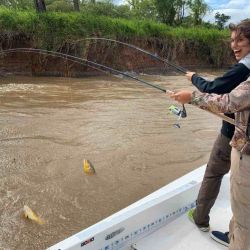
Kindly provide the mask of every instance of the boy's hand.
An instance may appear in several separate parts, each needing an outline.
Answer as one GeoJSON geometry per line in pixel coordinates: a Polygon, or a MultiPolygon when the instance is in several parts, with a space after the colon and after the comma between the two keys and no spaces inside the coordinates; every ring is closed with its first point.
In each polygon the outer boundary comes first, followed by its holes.
{"type": "Polygon", "coordinates": [[[197,73],[188,71],[186,74],[187,79],[190,81],[191,81],[193,75],[197,73]]]}

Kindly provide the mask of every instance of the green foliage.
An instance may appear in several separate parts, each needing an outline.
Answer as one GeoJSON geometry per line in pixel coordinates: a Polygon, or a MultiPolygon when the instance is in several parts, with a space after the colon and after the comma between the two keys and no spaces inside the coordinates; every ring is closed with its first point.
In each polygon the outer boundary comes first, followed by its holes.
{"type": "Polygon", "coordinates": [[[224,49],[229,45],[228,41],[229,35],[229,31],[227,30],[219,31],[216,27],[212,28],[212,27],[207,28],[196,26],[198,27],[188,28],[180,27],[173,29],[173,34],[176,43],[185,44],[185,46],[194,50],[189,54],[193,54],[195,58],[203,58],[205,54],[210,56],[210,63],[219,66],[223,63],[223,59],[226,54],[230,53],[229,46],[228,49],[224,49]]]}
{"type": "Polygon", "coordinates": [[[33,38],[34,42],[34,46],[37,47],[49,49],[58,49],[67,41],[72,41],[89,36],[103,36],[124,38],[139,37],[164,37],[169,32],[165,25],[156,23],[151,21],[139,21],[113,18],[102,16],[97,16],[89,14],[71,12],[67,13],[57,12],[50,12],[37,14],[35,11],[18,11],[5,8],[0,8],[0,30],[4,33],[12,34],[19,33],[24,33],[33,38]]]}
{"type": "Polygon", "coordinates": [[[130,12],[132,17],[138,19],[140,19],[145,20],[143,19],[157,20],[158,15],[157,8],[155,2],[155,0],[127,0],[128,5],[130,6],[131,12],[130,12]]]}
{"type": "Polygon", "coordinates": [[[107,16],[117,18],[129,18],[131,17],[131,13],[129,7],[130,6],[125,5],[117,6],[112,3],[109,1],[104,1],[106,2],[101,2],[91,3],[93,2],[87,3],[82,3],[80,7],[81,12],[86,13],[93,15],[100,16],[100,15],[105,16],[107,16]]]}
{"type": "Polygon", "coordinates": [[[217,25],[217,27],[221,30],[223,29],[225,24],[231,17],[222,13],[221,15],[218,11],[215,15],[215,21],[217,25]]]}
{"type": "MultiPolygon", "coordinates": [[[[146,20],[152,20],[175,26],[184,25],[188,27],[195,25],[202,25],[202,18],[209,9],[203,0],[126,0],[127,4],[121,5],[115,5],[112,0],[60,0],[46,0],[46,6],[47,12],[69,12],[76,11],[95,16],[105,16],[115,18],[146,20]],[[186,16],[189,12],[190,16],[186,16]]],[[[4,6],[14,9],[35,9],[34,1],[37,3],[35,7],[39,10],[42,6],[38,3],[44,2],[44,0],[0,0],[0,3],[4,6]]]]}
{"type": "Polygon", "coordinates": [[[68,13],[56,12],[50,12],[38,14],[34,11],[23,11],[13,10],[2,7],[0,9],[0,27],[1,31],[7,31],[31,33],[41,38],[42,34],[44,39],[50,37],[60,37],[66,39],[89,36],[88,35],[98,34],[103,36],[140,37],[163,37],[171,34],[177,37],[197,39],[205,38],[213,40],[215,37],[224,38],[228,31],[226,30],[223,32],[216,29],[208,29],[200,27],[198,28],[174,28],[157,22],[146,20],[130,20],[118,18],[112,18],[99,15],[92,15],[92,13],[78,13],[72,12],[68,13]],[[210,36],[213,34],[213,39],[210,36]]]}
{"type": "Polygon", "coordinates": [[[190,48],[198,48],[191,52],[195,53],[197,57],[202,57],[202,55],[207,54],[215,64],[219,65],[221,63],[225,50],[220,48],[225,47],[225,42],[229,36],[229,30],[221,30],[212,27],[206,28],[198,26],[193,28],[181,27],[176,28],[152,21],[146,20],[131,20],[101,16],[97,16],[90,14],[75,12],[70,12],[66,13],[58,12],[37,13],[34,11],[24,11],[12,10],[5,8],[0,8],[0,29],[2,34],[14,35],[20,33],[24,34],[32,40],[32,47],[43,48],[51,50],[60,50],[66,44],[74,43],[86,37],[95,36],[113,38],[119,40],[126,40],[141,39],[159,41],[171,47],[171,51],[175,49],[180,54],[182,48],[177,46],[184,46],[187,50],[190,48]]]}
{"type": "Polygon", "coordinates": [[[209,6],[203,1],[205,0],[188,0],[188,5],[190,9],[191,14],[192,22],[194,25],[201,25],[202,23],[202,19],[207,12],[209,11],[209,6]]]}
{"type": "Polygon", "coordinates": [[[0,6],[3,6],[15,9],[19,9],[26,10],[34,8],[34,4],[33,0],[0,0],[0,6]]]}
{"type": "Polygon", "coordinates": [[[215,43],[218,41],[220,41],[228,38],[229,37],[229,33],[228,30],[220,31],[218,29],[214,28],[210,28],[210,29],[202,27],[200,27],[196,26],[198,27],[189,28],[179,27],[172,29],[172,31],[177,39],[184,39],[193,40],[197,42],[200,42],[210,44],[215,43]]]}
{"type": "Polygon", "coordinates": [[[0,28],[1,32],[15,32],[26,33],[28,34],[34,30],[37,22],[38,16],[35,12],[36,11],[22,11],[12,10],[2,7],[0,9],[0,28]]]}
{"type": "Polygon", "coordinates": [[[199,25],[203,24],[202,19],[207,12],[209,11],[209,6],[203,1],[205,0],[154,0],[158,13],[160,21],[167,24],[176,26],[181,25],[190,26],[199,25]],[[189,15],[188,15],[184,12],[189,12],[189,15]]]}
{"type": "Polygon", "coordinates": [[[73,11],[73,8],[72,1],[68,0],[47,0],[46,3],[47,7],[47,11],[53,11],[68,12],[73,11]]]}
{"type": "Polygon", "coordinates": [[[175,23],[178,25],[182,23],[184,18],[185,18],[186,14],[185,12],[187,8],[187,0],[176,0],[175,3],[176,14],[175,19],[175,23]]]}
{"type": "Polygon", "coordinates": [[[162,22],[167,24],[172,25],[174,24],[174,20],[176,15],[175,2],[177,0],[156,0],[155,3],[156,3],[156,7],[158,11],[160,19],[162,22]]]}

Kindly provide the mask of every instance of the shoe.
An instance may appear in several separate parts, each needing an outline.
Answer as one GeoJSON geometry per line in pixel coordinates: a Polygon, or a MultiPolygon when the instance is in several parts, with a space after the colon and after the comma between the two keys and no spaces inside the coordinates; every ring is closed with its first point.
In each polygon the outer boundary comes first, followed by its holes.
{"type": "Polygon", "coordinates": [[[209,224],[207,225],[200,225],[196,224],[195,220],[194,219],[194,215],[193,217],[195,209],[190,209],[188,212],[188,217],[192,223],[193,223],[203,232],[209,232],[210,228],[209,224]]]}
{"type": "Polygon", "coordinates": [[[217,242],[223,245],[228,247],[229,245],[229,236],[228,238],[229,232],[221,233],[223,232],[216,231],[212,231],[210,234],[211,238],[217,242]]]}

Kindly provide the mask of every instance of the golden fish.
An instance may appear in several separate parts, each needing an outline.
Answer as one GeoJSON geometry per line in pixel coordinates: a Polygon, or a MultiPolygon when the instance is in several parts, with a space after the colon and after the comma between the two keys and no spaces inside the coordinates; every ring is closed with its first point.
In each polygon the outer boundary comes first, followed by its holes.
{"type": "Polygon", "coordinates": [[[24,216],[29,219],[34,221],[39,224],[42,225],[45,223],[42,219],[37,216],[39,215],[37,215],[26,205],[25,204],[23,209],[24,213],[24,216]]]}
{"type": "Polygon", "coordinates": [[[83,164],[83,169],[85,173],[91,175],[95,174],[95,170],[93,166],[88,160],[84,159],[83,164]]]}

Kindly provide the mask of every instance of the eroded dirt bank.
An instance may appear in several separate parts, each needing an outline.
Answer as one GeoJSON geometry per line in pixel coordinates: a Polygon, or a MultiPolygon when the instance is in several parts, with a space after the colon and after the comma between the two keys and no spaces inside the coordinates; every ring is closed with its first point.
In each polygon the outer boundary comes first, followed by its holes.
{"type": "MultiPolygon", "coordinates": [[[[131,71],[139,73],[168,73],[174,71],[174,68],[170,67],[165,64],[154,59],[152,57],[132,48],[123,45],[108,41],[96,40],[91,41],[83,39],[69,42],[65,42],[61,47],[52,51],[60,52],[102,64],[121,71],[131,71]]],[[[152,38],[147,39],[134,39],[121,41],[129,44],[134,45],[152,53],[173,63],[192,70],[203,67],[206,68],[226,67],[234,63],[234,59],[229,47],[228,41],[221,41],[221,49],[213,50],[205,44],[198,42],[181,40],[165,39],[163,40],[152,38]]],[[[13,52],[9,53],[1,53],[0,62],[0,75],[5,76],[9,74],[19,75],[40,76],[57,76],[76,77],[92,75],[98,75],[104,73],[95,69],[84,61],[80,63],[76,63],[66,59],[45,54],[21,52],[13,52]]],[[[9,37],[4,35],[0,36],[0,45],[2,50],[14,48],[39,48],[31,37],[24,34],[16,34],[9,37]]]]}

